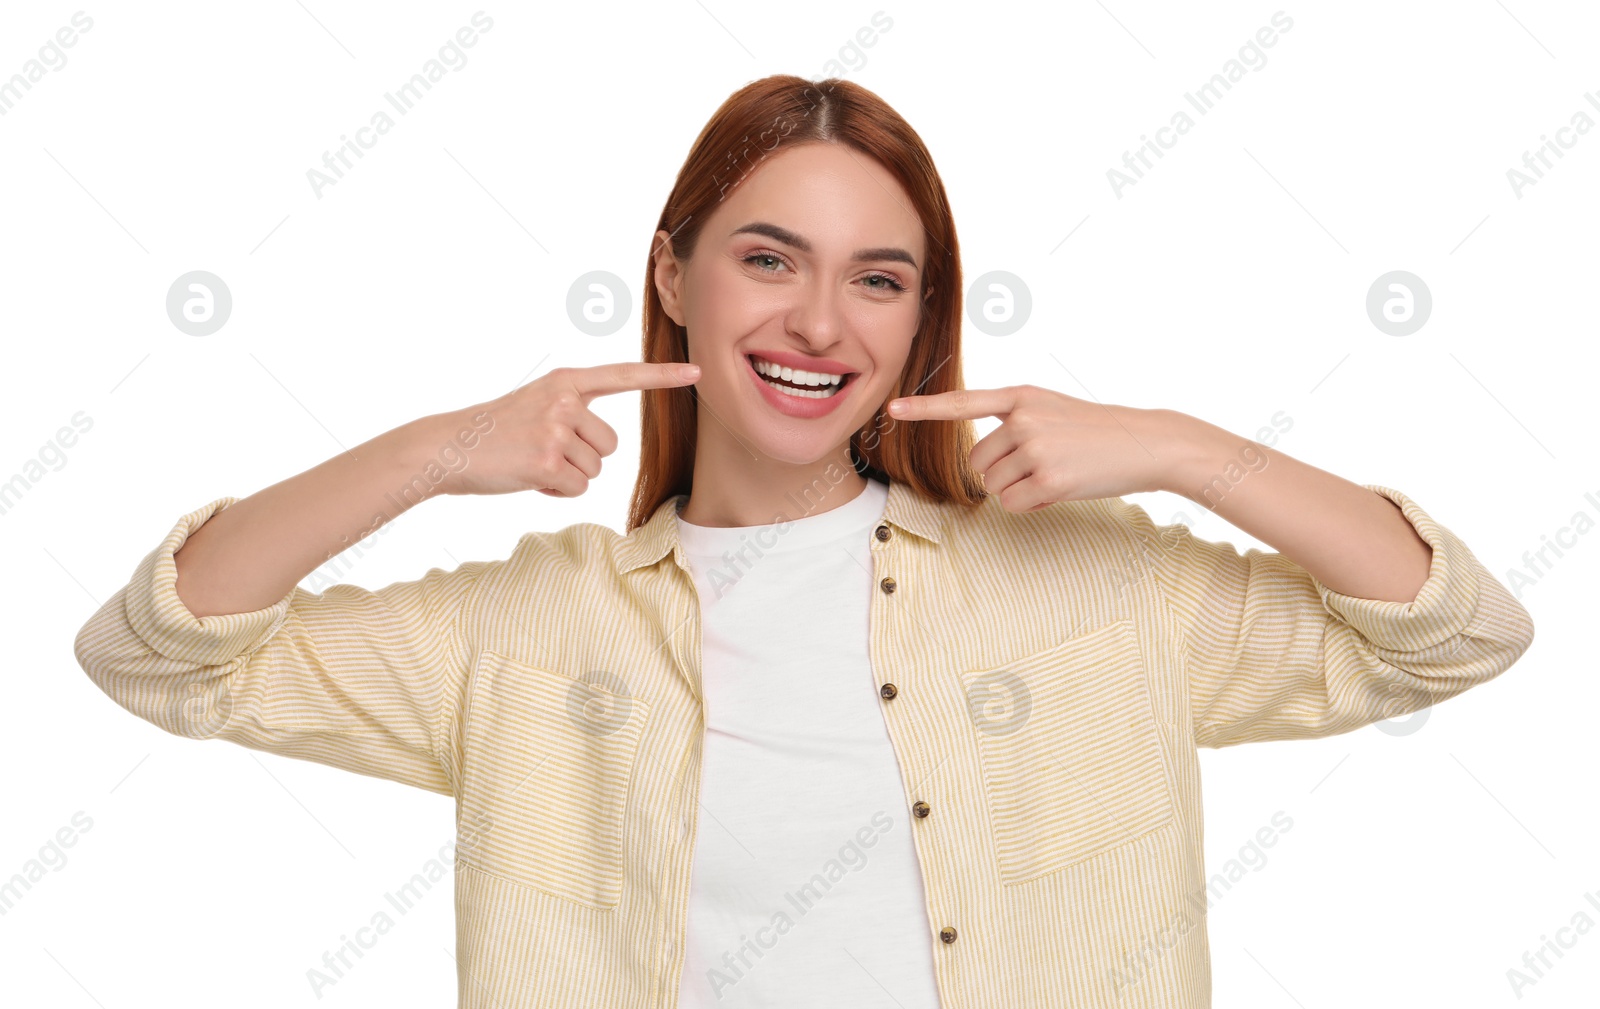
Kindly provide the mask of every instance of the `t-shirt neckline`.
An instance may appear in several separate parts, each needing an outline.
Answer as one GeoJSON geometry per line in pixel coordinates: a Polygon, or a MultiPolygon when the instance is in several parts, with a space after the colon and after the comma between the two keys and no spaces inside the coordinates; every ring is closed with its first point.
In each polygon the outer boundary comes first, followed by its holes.
{"type": "Polygon", "coordinates": [[[872,526],[882,518],[887,500],[888,485],[869,477],[864,488],[852,499],[823,511],[816,510],[830,503],[828,495],[842,492],[842,488],[831,489],[820,496],[788,499],[790,518],[751,526],[712,527],[692,524],[675,515],[680,543],[686,553],[716,556],[753,542],[764,552],[793,550],[811,548],[851,536],[872,526]]]}

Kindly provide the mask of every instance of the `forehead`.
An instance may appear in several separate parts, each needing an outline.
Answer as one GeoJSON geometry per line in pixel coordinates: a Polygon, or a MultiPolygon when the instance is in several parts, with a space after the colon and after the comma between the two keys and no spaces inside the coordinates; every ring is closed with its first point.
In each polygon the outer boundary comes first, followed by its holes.
{"type": "Polygon", "coordinates": [[[847,246],[900,244],[920,257],[923,231],[908,194],[890,172],[874,158],[840,144],[812,142],[776,149],[754,164],[718,204],[706,226],[719,242],[735,229],[756,220],[779,225],[807,238],[819,254],[847,246]]]}

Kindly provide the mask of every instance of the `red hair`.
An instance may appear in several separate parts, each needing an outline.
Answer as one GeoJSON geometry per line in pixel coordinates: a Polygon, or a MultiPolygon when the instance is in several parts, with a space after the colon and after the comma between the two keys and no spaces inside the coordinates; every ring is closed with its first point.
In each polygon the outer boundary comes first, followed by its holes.
{"type": "MultiPolygon", "coordinates": [[[[924,420],[905,425],[886,415],[886,401],[902,395],[931,394],[962,388],[960,345],[962,279],[956,230],[942,182],[924,145],[912,127],[876,94],[850,81],[836,77],[813,82],[794,75],[774,75],[750,83],[729,96],[704,127],[681,168],[656,228],[669,234],[675,258],[690,260],[702,227],[722,199],[773,149],[805,143],[837,143],[873,158],[899,181],[923,225],[925,242],[924,298],[918,327],[904,370],[871,420],[850,436],[851,461],[860,474],[903,483],[935,500],[975,505],[987,495],[969,461],[976,438],[972,421],[924,420]]],[[[645,523],[665,500],[691,489],[698,415],[692,386],[641,391],[641,453],[626,532],[645,523]]],[[[647,258],[642,314],[644,362],[686,362],[687,332],[665,313],[654,283],[656,249],[647,258]]]]}

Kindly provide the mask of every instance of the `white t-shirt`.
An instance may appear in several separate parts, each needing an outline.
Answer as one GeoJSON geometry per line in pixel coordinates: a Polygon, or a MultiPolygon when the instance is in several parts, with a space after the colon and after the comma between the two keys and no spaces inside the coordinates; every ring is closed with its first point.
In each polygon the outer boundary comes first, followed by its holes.
{"type": "Polygon", "coordinates": [[[933,941],[912,833],[914,824],[869,661],[868,634],[873,574],[869,543],[887,501],[887,486],[870,478],[863,493],[840,505],[790,521],[786,526],[705,527],[678,520],[678,531],[700,594],[706,734],[680,1002],[683,1009],[828,1005],[912,1009],[938,1009],[933,941]]]}

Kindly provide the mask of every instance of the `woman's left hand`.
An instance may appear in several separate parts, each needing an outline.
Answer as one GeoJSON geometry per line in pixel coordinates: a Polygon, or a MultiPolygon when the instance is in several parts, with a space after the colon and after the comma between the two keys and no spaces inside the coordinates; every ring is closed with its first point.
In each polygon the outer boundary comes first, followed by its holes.
{"type": "Polygon", "coordinates": [[[1187,437],[1194,419],[1175,411],[1100,404],[1029,384],[986,390],[954,390],[936,394],[901,397],[890,402],[890,416],[902,420],[957,420],[991,416],[1001,419],[1000,426],[977,441],[971,453],[971,464],[1008,512],[1029,512],[1056,502],[1116,497],[1130,493],[1172,489],[1174,469],[1186,458],[1187,437]]]}

